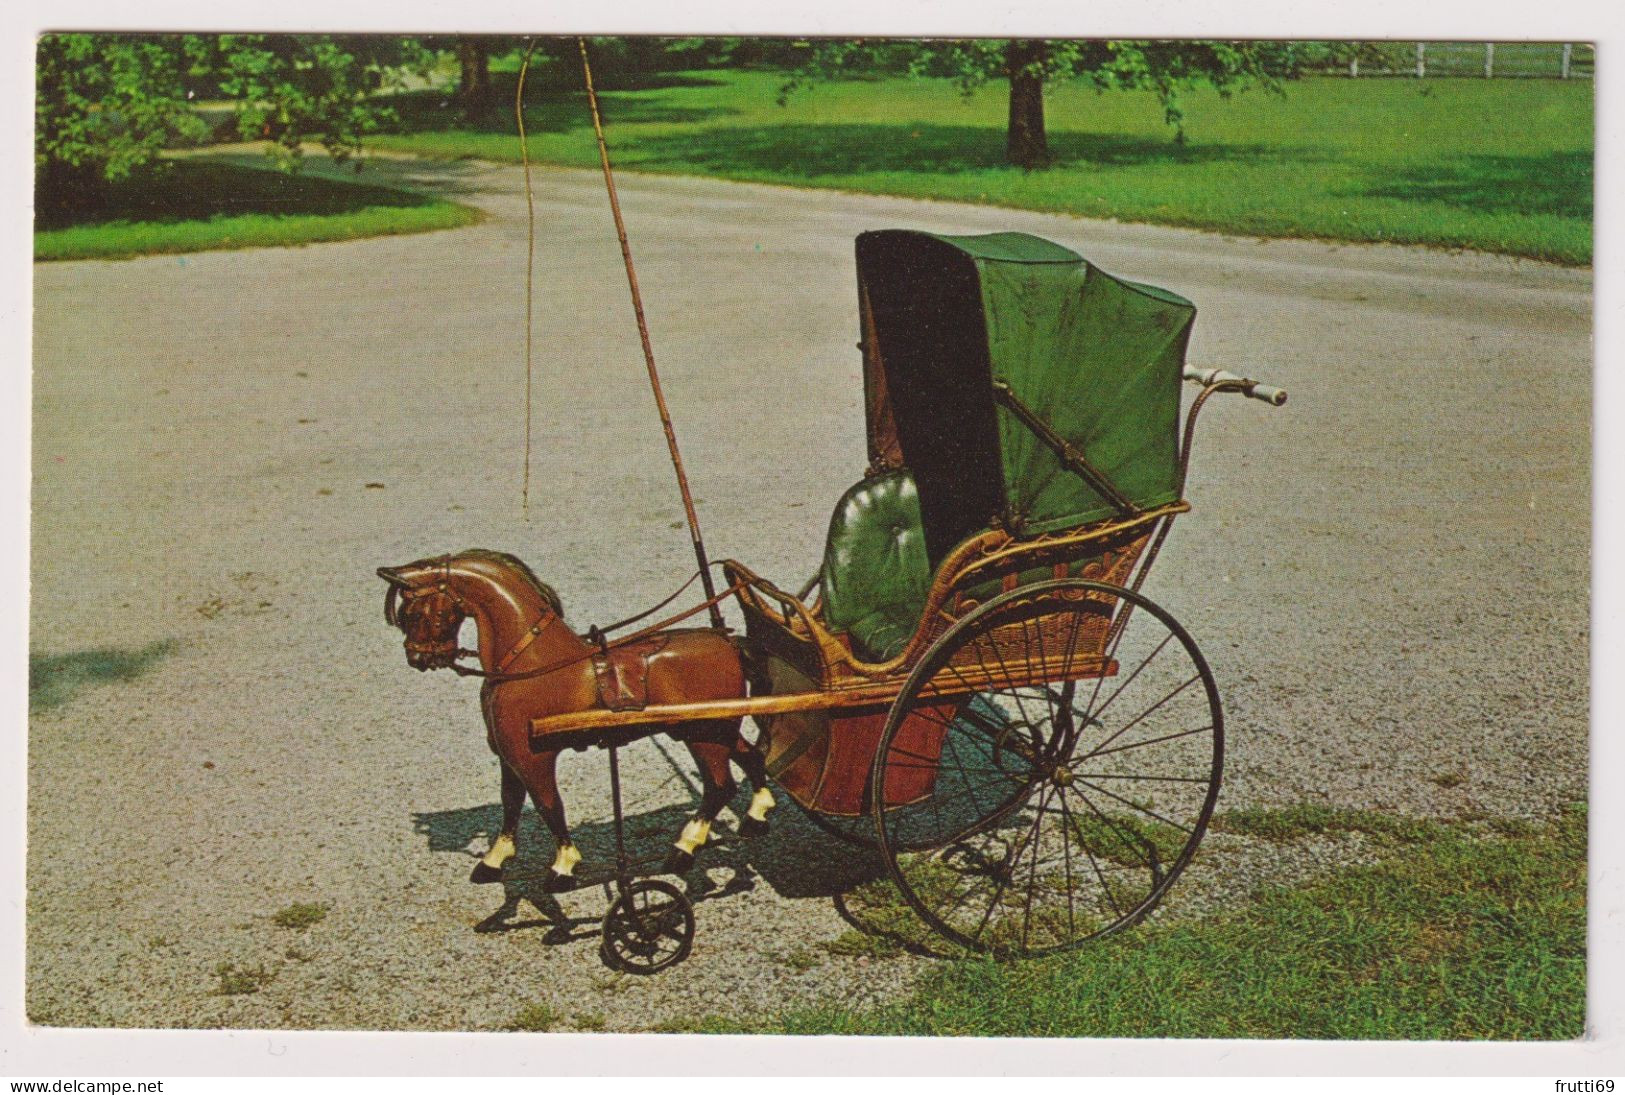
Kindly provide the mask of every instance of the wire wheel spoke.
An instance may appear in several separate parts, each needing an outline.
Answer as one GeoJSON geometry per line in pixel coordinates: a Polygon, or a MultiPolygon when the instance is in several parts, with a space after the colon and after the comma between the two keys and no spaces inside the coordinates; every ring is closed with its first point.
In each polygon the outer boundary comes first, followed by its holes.
{"type": "Polygon", "coordinates": [[[695,929],[693,910],[686,896],[674,886],[658,880],[641,880],[631,884],[617,897],[604,917],[601,949],[606,963],[625,972],[635,974],[653,974],[677,964],[687,957],[692,947],[695,929]]]}
{"type": "Polygon", "coordinates": [[[1196,644],[1168,614],[1137,593],[1085,579],[1065,579],[1019,589],[989,601],[952,626],[917,663],[889,715],[871,775],[873,821],[889,875],[925,930],[973,949],[1005,953],[1038,953],[1071,947],[1134,923],[1151,911],[1193,856],[1216,801],[1222,764],[1223,727],[1216,687],[1196,644]],[[955,677],[962,683],[989,682],[945,718],[927,682],[955,677]],[[1101,622],[1119,602],[1135,609],[1124,628],[1111,632],[1101,622]],[[1089,668],[1095,680],[1072,678],[1073,666],[1089,668]]]}

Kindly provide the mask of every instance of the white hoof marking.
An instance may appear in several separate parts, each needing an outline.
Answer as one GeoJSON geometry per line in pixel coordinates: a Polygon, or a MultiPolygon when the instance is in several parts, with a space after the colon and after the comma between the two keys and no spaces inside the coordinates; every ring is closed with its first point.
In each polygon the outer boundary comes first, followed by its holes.
{"type": "Polygon", "coordinates": [[[582,856],[578,849],[572,844],[559,845],[556,856],[551,868],[555,874],[568,877],[573,875],[573,868],[581,861],[582,856]]]}
{"type": "Polygon", "coordinates": [[[512,858],[516,852],[514,837],[502,833],[492,844],[489,850],[483,858],[481,862],[492,869],[501,869],[508,859],[512,858]]]}
{"type": "Polygon", "coordinates": [[[761,787],[754,792],[750,805],[747,810],[747,816],[756,821],[765,821],[768,811],[774,808],[776,804],[775,798],[767,788],[761,787]]]}
{"type": "Polygon", "coordinates": [[[688,854],[693,855],[708,840],[711,824],[708,820],[692,819],[685,826],[679,838],[675,843],[675,847],[688,854]]]}

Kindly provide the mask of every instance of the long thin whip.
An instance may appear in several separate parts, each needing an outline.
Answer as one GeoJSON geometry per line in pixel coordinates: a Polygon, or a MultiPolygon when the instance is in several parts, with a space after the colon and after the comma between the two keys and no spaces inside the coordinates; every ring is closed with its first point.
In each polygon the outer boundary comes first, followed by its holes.
{"type": "Polygon", "coordinates": [[[532,458],[532,421],[533,403],[532,390],[533,364],[533,286],[535,243],[535,210],[523,106],[524,87],[529,64],[536,45],[533,38],[525,53],[518,76],[515,99],[515,112],[523,167],[527,208],[527,238],[525,312],[525,435],[522,486],[522,514],[528,518],[528,495],[532,458]]]}
{"type": "MultiPolygon", "coordinates": [[[[710,568],[672,422],[659,379],[633,261],[615,186],[585,41],[578,37],[587,95],[609,201],[624,262],[644,358],[682,498],[695,553],[707,598],[712,600],[716,596],[710,568]]],[[[724,626],[720,608],[713,601],[709,611],[713,626],[720,629],[724,626]]]]}

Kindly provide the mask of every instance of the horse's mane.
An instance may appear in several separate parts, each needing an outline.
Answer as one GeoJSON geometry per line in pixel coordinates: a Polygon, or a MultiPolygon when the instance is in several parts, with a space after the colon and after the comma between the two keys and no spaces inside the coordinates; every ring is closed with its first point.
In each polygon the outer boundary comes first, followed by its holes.
{"type": "Polygon", "coordinates": [[[562,617],[564,613],[562,602],[556,591],[551,586],[539,579],[525,562],[508,553],[484,549],[469,549],[459,553],[458,558],[481,560],[498,565],[515,572],[531,585],[534,589],[550,606],[555,613],[562,617]]]}

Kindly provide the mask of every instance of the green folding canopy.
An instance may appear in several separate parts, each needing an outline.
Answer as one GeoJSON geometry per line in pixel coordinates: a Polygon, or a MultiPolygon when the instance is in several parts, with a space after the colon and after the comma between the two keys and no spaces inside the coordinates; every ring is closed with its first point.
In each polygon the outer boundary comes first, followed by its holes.
{"type": "Polygon", "coordinates": [[[935,563],[964,538],[998,521],[1022,536],[1133,514],[1178,499],[1177,434],[1183,361],[1196,308],[1174,293],[1113,277],[1058,244],[1018,232],[960,237],[889,229],[861,234],[856,243],[871,464],[877,469],[907,466],[918,485],[927,552],[935,563]]]}

